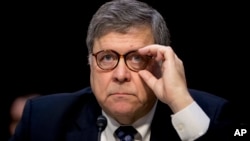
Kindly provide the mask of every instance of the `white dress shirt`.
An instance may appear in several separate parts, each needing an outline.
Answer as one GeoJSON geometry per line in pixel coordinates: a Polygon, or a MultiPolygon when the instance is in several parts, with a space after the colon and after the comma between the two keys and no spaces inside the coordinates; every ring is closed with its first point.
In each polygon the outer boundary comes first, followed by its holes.
{"type": "MultiPolygon", "coordinates": [[[[195,101],[188,106],[182,110],[172,115],[171,114],[172,122],[172,123],[180,138],[184,141],[192,141],[205,134],[208,128],[210,120],[204,112],[195,101]]],[[[132,125],[138,132],[135,136],[135,141],[148,141],[150,140],[151,130],[150,132],[150,127],[154,114],[156,108],[157,102],[156,102],[154,106],[148,114],[138,120],[134,123],[132,125]]],[[[103,111],[102,110],[102,114],[107,118],[107,126],[104,130],[101,135],[101,141],[119,141],[117,137],[114,134],[115,130],[120,126],[120,124],[108,115],[103,111]]]]}

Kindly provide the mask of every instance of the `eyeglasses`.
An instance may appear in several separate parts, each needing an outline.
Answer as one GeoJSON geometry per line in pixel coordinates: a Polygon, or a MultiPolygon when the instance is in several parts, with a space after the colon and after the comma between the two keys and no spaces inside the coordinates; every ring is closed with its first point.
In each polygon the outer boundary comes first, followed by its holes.
{"type": "Polygon", "coordinates": [[[145,55],[141,55],[136,51],[131,51],[123,55],[121,55],[115,51],[113,50],[103,50],[96,53],[92,53],[92,54],[96,59],[96,60],[98,67],[104,70],[112,70],[117,67],[118,64],[121,57],[123,57],[125,61],[126,66],[131,70],[133,71],[137,71],[145,69],[149,63],[152,58],[153,57],[145,55]]]}

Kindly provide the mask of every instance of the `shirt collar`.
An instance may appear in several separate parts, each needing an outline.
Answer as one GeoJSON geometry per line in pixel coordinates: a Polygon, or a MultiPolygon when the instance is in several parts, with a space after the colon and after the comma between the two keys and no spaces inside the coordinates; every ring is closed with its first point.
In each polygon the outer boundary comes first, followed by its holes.
{"type": "MultiPolygon", "coordinates": [[[[150,134],[150,127],[156,107],[157,103],[157,101],[156,101],[152,109],[144,116],[133,123],[132,126],[138,131],[139,135],[138,135],[134,138],[142,138],[140,139],[145,140],[145,138],[149,138],[150,134]]],[[[109,135],[114,135],[115,130],[120,126],[120,124],[107,114],[103,111],[102,110],[102,114],[107,118],[107,126],[104,130],[103,133],[105,137],[108,141],[112,141],[115,139],[110,139],[114,137],[109,135]]]]}

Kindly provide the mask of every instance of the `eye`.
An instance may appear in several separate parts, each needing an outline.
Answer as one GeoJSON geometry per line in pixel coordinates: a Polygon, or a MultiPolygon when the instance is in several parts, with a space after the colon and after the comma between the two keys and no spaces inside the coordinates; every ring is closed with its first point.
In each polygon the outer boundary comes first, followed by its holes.
{"type": "Polygon", "coordinates": [[[107,61],[114,60],[114,58],[111,54],[107,54],[103,56],[102,59],[103,61],[107,61]]]}
{"type": "Polygon", "coordinates": [[[135,55],[131,56],[131,62],[135,63],[139,63],[143,61],[144,60],[142,56],[138,54],[133,54],[135,55]]]}
{"type": "Polygon", "coordinates": [[[130,53],[127,57],[127,60],[131,63],[138,64],[144,61],[145,61],[144,56],[141,55],[136,52],[134,52],[130,53]]]}
{"type": "Polygon", "coordinates": [[[127,54],[126,59],[128,67],[135,71],[145,69],[145,68],[148,64],[151,58],[150,56],[141,55],[137,52],[136,51],[128,53],[128,56],[127,54]]]}
{"type": "Polygon", "coordinates": [[[103,52],[98,55],[98,60],[101,62],[106,63],[111,62],[115,60],[117,60],[117,55],[115,53],[108,51],[107,52],[103,52]]]}

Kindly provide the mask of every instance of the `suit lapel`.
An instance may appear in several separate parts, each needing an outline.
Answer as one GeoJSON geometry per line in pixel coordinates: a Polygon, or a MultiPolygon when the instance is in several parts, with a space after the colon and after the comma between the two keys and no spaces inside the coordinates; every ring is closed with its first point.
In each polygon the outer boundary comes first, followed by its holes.
{"type": "MultiPolygon", "coordinates": [[[[69,111],[74,111],[73,113],[71,112],[66,114],[69,114],[71,118],[66,118],[72,120],[68,126],[64,127],[66,129],[65,134],[65,139],[61,139],[61,140],[70,141],[96,141],[98,136],[98,129],[96,125],[96,120],[99,115],[101,115],[101,109],[93,95],[89,97],[79,98],[83,100],[78,100],[78,104],[77,102],[69,111]]],[[[171,120],[171,116],[172,112],[170,108],[165,104],[159,101],[158,101],[154,117],[153,118],[151,125],[151,134],[150,141],[163,141],[167,140],[176,141],[180,141],[180,139],[178,135],[172,125],[171,120]]],[[[65,123],[67,123],[66,120],[65,123]]]]}
{"type": "Polygon", "coordinates": [[[180,141],[180,139],[172,124],[171,120],[171,116],[172,112],[170,108],[165,104],[159,101],[158,101],[155,113],[152,121],[151,128],[151,134],[150,141],[164,141],[168,140],[175,141],[180,141]]]}
{"type": "Polygon", "coordinates": [[[83,106],[82,104],[80,111],[74,119],[72,124],[73,126],[69,128],[69,129],[66,133],[66,141],[97,141],[98,131],[98,129],[96,125],[96,120],[99,115],[101,115],[101,109],[98,104],[94,96],[90,98],[86,98],[86,97],[84,98],[89,100],[82,101],[80,102],[85,104],[83,106]]]}

